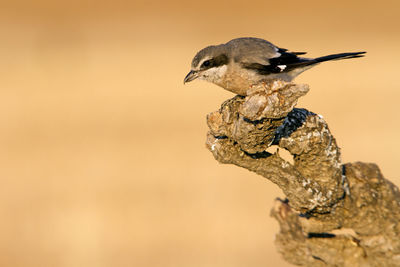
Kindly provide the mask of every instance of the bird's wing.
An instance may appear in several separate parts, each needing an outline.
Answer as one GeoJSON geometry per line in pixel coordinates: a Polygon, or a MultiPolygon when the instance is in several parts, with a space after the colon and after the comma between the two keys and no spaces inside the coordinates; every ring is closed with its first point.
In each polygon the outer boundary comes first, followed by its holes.
{"type": "Polygon", "coordinates": [[[279,56],[268,59],[268,63],[264,64],[261,64],[257,62],[242,62],[241,64],[244,68],[256,71],[260,74],[265,75],[277,73],[289,72],[297,68],[301,68],[310,65],[318,63],[311,59],[301,58],[297,56],[300,52],[296,53],[285,52],[282,48],[277,51],[281,54],[279,56]]]}
{"type": "Polygon", "coordinates": [[[230,47],[234,61],[240,64],[245,68],[254,70],[264,75],[272,73],[276,73],[287,72],[301,65],[303,66],[310,59],[301,58],[297,56],[300,55],[307,54],[304,52],[290,52],[286,49],[280,48],[265,40],[256,38],[237,38],[225,44],[230,47]]]}
{"type": "Polygon", "coordinates": [[[230,41],[226,45],[230,50],[232,54],[234,61],[238,63],[256,63],[264,65],[269,65],[269,59],[274,57],[278,57],[280,54],[277,47],[271,43],[265,40],[257,38],[238,38],[230,41]]]}

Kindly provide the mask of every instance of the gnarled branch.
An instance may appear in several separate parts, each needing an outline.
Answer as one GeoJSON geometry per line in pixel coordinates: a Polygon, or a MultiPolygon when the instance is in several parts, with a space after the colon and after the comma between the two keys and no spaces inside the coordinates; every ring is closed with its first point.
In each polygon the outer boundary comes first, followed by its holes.
{"type": "Polygon", "coordinates": [[[246,97],[237,96],[224,102],[219,110],[208,115],[207,122],[210,130],[207,136],[207,146],[218,162],[233,164],[247,169],[265,177],[280,187],[287,197],[287,201],[278,201],[271,213],[280,223],[281,229],[276,240],[279,250],[288,261],[298,265],[311,266],[400,266],[400,195],[397,187],[384,178],[375,164],[355,163],[342,165],[339,148],[326,123],[322,117],[306,110],[294,108],[299,98],[308,92],[308,86],[278,81],[261,83],[253,86],[246,97]],[[293,157],[293,165],[280,157],[278,152],[273,154],[265,151],[273,144],[289,151],[293,157]]]}

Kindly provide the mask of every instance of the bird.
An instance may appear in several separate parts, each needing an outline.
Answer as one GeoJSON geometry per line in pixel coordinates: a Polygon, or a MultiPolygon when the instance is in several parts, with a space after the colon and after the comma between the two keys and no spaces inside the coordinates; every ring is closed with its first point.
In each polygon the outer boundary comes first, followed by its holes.
{"type": "Polygon", "coordinates": [[[366,52],[351,52],[335,54],[314,58],[308,58],[300,57],[307,52],[290,52],[288,49],[280,48],[262,38],[248,37],[234,39],[224,44],[208,46],[198,52],[194,57],[191,64],[191,69],[184,79],[184,84],[192,81],[198,79],[204,80],[215,84],[238,95],[245,96],[250,87],[262,81],[275,80],[281,80],[286,82],[290,82],[300,74],[306,70],[326,61],[363,57],[366,52]]]}

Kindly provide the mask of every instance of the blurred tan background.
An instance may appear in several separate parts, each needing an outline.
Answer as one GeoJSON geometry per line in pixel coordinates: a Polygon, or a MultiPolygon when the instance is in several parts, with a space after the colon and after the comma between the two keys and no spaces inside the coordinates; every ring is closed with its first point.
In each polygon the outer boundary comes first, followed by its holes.
{"type": "Polygon", "coordinates": [[[279,225],[268,215],[275,197],[283,197],[281,191],[269,181],[238,167],[218,164],[204,146],[206,131],[205,115],[219,108],[220,103],[234,95],[211,84],[198,81],[183,86],[183,78],[189,70],[191,59],[198,50],[210,44],[218,44],[237,37],[250,36],[265,38],[279,46],[297,51],[308,51],[310,57],[349,51],[369,51],[366,58],[323,64],[303,74],[296,81],[311,85],[311,92],[298,104],[324,116],[342,149],[343,161],[362,161],[378,163],[385,176],[400,186],[399,172],[400,126],[398,103],[400,96],[399,68],[400,56],[400,36],[399,1],[337,1],[329,5],[322,1],[121,1],[1,1],[0,7],[0,145],[2,150],[0,162],[0,266],[158,266],[162,267],[189,266],[288,266],[276,251],[273,241],[279,225]]]}

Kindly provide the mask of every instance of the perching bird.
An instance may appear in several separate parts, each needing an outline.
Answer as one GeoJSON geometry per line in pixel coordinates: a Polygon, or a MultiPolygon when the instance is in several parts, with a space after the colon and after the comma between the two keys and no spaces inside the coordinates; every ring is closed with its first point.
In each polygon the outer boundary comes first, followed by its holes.
{"type": "Polygon", "coordinates": [[[184,83],[192,81],[197,78],[211,82],[228,90],[239,95],[245,95],[250,86],[262,80],[280,79],[288,82],[293,80],[297,76],[304,71],[324,61],[362,57],[365,52],[355,52],[335,54],[316,58],[307,58],[297,57],[307,53],[303,52],[290,52],[286,49],[280,48],[265,40],[257,38],[236,38],[224,44],[209,46],[199,51],[192,60],[191,70],[184,79],[184,83]]]}

